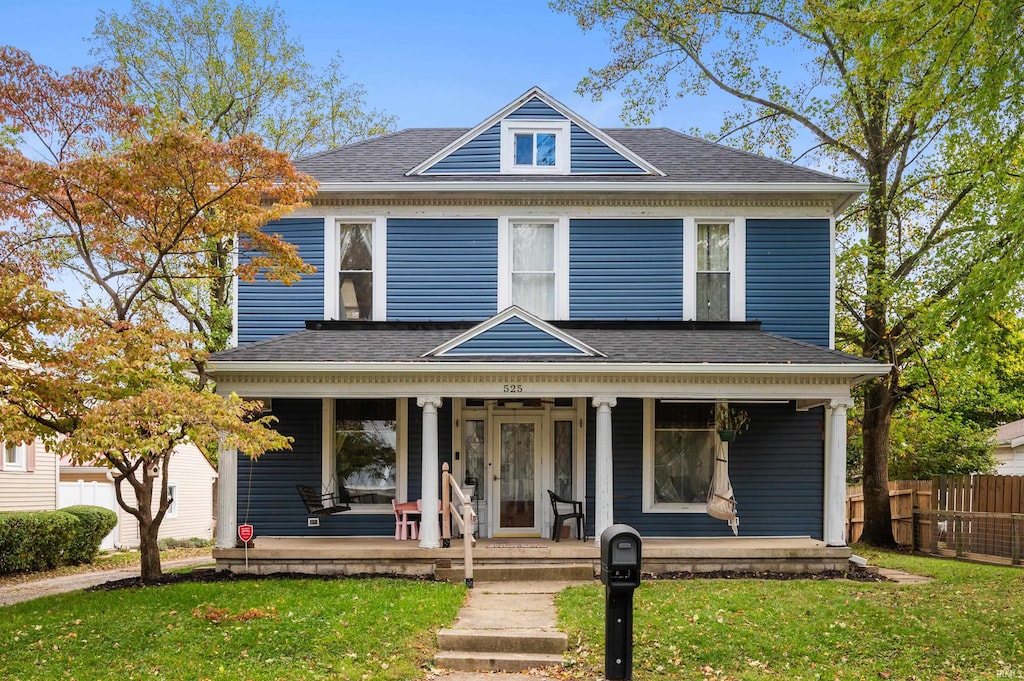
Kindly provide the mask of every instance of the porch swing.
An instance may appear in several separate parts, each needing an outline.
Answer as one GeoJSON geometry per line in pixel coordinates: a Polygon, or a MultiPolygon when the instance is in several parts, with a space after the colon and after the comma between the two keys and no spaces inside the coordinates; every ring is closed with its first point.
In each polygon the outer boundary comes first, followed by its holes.
{"type": "Polygon", "coordinates": [[[712,517],[726,521],[732,530],[734,536],[738,536],[739,519],[736,510],[737,504],[728,471],[728,450],[726,442],[720,440],[716,446],[714,469],[707,499],[707,513],[712,517]]]}

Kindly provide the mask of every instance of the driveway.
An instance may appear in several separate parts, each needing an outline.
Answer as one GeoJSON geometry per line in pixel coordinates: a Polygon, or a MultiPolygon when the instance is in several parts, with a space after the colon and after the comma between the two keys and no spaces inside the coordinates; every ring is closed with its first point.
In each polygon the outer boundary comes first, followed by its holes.
{"type": "MultiPolygon", "coordinates": [[[[43,579],[0,587],[0,607],[31,600],[42,597],[85,589],[108,582],[140,576],[140,569],[136,567],[120,569],[105,570],[43,579]]],[[[212,565],[212,558],[202,556],[163,562],[162,566],[165,571],[179,568],[212,565]]]]}

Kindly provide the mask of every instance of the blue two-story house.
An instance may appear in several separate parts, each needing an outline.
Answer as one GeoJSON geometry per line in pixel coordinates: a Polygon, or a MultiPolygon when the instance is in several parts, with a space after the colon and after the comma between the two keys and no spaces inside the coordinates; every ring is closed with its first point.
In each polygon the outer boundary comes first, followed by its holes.
{"type": "Polygon", "coordinates": [[[706,513],[717,461],[726,468],[736,497],[740,537],[811,537],[831,546],[845,546],[846,413],[853,385],[885,372],[888,367],[834,350],[835,218],[865,189],[861,184],[728,148],[666,129],[599,129],[536,87],[471,129],[410,129],[301,159],[296,165],[320,183],[310,206],[266,228],[289,239],[318,271],[290,287],[261,281],[237,286],[237,347],[213,357],[218,391],[266,400],[282,432],[294,438],[293,451],[267,454],[255,462],[221,451],[219,547],[233,547],[236,523],[251,522],[262,537],[394,536],[393,501],[424,500],[419,547],[439,546],[436,516],[440,466],[448,462],[457,480],[473,487],[481,537],[548,537],[554,517],[545,490],[585,502],[586,536],[595,537],[613,523],[629,523],[646,537],[727,537],[736,528],[706,513]],[[350,494],[352,511],[313,518],[295,490],[298,484],[350,494]],[[727,408],[749,415],[749,428],[733,442],[722,443],[715,431],[727,408]]]}

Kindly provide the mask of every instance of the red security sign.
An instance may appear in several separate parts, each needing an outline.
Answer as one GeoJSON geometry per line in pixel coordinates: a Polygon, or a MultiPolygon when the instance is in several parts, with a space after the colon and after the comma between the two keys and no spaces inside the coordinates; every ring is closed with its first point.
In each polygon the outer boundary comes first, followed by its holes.
{"type": "Polygon", "coordinates": [[[238,527],[238,535],[240,540],[247,543],[253,538],[254,534],[254,529],[252,525],[248,524],[243,524],[238,527]]]}

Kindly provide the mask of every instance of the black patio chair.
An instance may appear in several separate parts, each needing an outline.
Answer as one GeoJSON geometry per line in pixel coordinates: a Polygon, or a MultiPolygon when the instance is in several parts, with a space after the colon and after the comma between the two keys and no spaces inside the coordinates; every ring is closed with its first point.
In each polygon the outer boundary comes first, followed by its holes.
{"type": "Polygon", "coordinates": [[[321,494],[318,490],[313,487],[299,484],[296,488],[309,514],[314,515],[331,515],[351,510],[347,494],[343,498],[334,493],[321,494]]]}
{"type": "Polygon", "coordinates": [[[582,501],[570,500],[563,499],[550,490],[547,490],[551,503],[554,516],[552,527],[552,541],[560,541],[563,522],[576,518],[577,535],[579,540],[584,541],[584,514],[582,501]]]}

